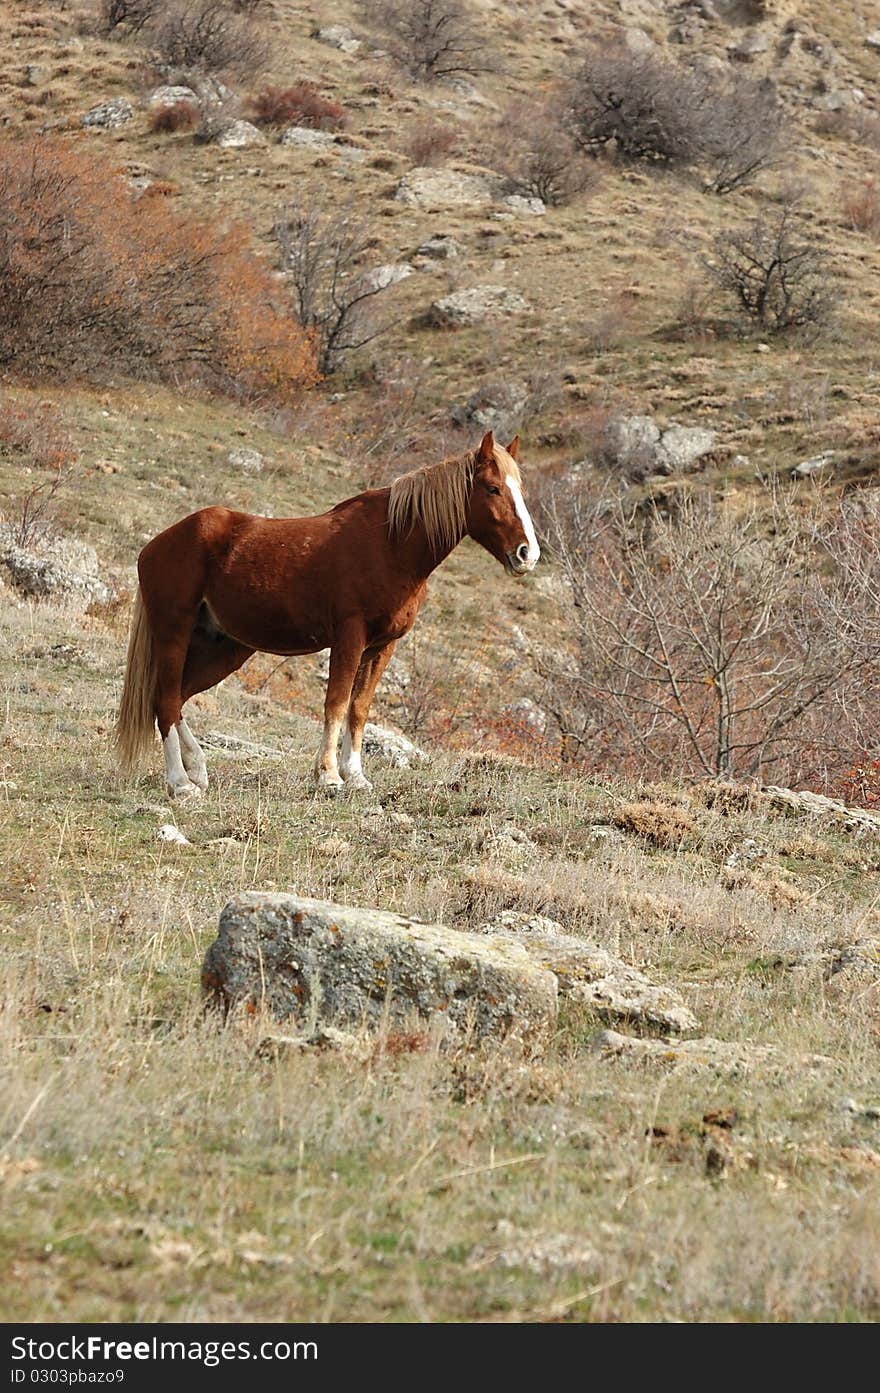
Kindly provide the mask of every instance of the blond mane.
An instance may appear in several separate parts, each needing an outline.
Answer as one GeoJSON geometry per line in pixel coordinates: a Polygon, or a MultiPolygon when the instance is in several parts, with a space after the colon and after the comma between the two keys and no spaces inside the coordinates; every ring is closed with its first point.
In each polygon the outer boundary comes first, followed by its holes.
{"type": "MultiPolygon", "coordinates": [[[[388,508],[388,519],[391,536],[399,538],[406,536],[418,522],[424,526],[430,548],[436,552],[453,549],[465,534],[470,493],[477,467],[477,450],[460,457],[449,458],[402,475],[391,484],[388,508]]],[[[496,445],[494,451],[495,461],[502,473],[521,483],[518,467],[506,450],[496,445]]]]}

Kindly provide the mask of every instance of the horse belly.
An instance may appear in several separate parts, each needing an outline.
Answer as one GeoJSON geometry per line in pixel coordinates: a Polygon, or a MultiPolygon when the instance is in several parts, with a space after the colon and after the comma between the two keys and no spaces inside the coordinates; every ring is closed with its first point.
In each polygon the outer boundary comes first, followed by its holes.
{"type": "Polygon", "coordinates": [[[268,600],[259,605],[223,602],[215,597],[208,597],[207,604],[213,621],[220,632],[255,650],[290,656],[304,655],[319,651],[330,645],[330,637],[325,624],[291,615],[288,608],[274,605],[268,600]]]}

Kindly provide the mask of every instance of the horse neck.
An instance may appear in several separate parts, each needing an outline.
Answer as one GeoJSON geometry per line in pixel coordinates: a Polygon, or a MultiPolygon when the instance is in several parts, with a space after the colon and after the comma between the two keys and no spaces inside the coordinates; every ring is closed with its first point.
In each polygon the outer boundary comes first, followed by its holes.
{"type": "Polygon", "coordinates": [[[424,524],[417,520],[405,537],[398,540],[395,544],[403,566],[416,582],[423,583],[451,553],[463,538],[450,544],[435,548],[430,545],[424,524]]]}

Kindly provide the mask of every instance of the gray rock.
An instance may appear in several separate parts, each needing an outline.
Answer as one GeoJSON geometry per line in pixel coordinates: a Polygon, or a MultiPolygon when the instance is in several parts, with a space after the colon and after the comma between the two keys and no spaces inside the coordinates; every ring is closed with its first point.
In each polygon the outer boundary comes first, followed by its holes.
{"type": "Polygon", "coordinates": [[[390,263],[376,267],[365,273],[362,279],[363,285],[368,289],[381,291],[394,285],[414,274],[413,267],[406,263],[390,263]]]}
{"type": "Polygon", "coordinates": [[[333,133],[304,126],[293,125],[286,128],[279,139],[282,146],[293,146],[318,150],[325,150],[336,145],[336,140],[333,133]]]}
{"type": "Polygon", "coordinates": [[[622,31],[621,37],[624,45],[630,52],[638,56],[656,55],[658,47],[656,43],[644,29],[632,26],[625,26],[622,31]]]}
{"type": "Polygon", "coordinates": [[[737,43],[729,45],[728,52],[733,59],[743,62],[750,62],[756,57],[767,52],[770,45],[769,36],[764,32],[757,30],[748,31],[737,43]]]}
{"type": "Polygon", "coordinates": [[[221,148],[232,149],[244,148],[257,144],[265,144],[265,137],[258,128],[248,121],[237,119],[221,125],[219,131],[213,138],[213,143],[221,148]]]}
{"type": "Polygon", "coordinates": [[[839,801],[811,791],[796,791],[777,786],[766,786],[761,790],[769,800],[772,807],[778,810],[831,821],[860,836],[880,836],[880,814],[865,809],[849,807],[839,801]]]}
{"type": "Polygon", "coordinates": [[[464,252],[464,246],[448,234],[437,234],[420,244],[414,255],[432,260],[444,260],[456,258],[464,252]]]}
{"type": "Polygon", "coordinates": [[[261,473],[265,464],[264,456],[258,451],[244,447],[231,450],[227,457],[227,463],[232,467],[251,475],[257,475],[261,473]]]}
{"type": "Polygon", "coordinates": [[[45,65],[32,63],[25,66],[25,85],[31,87],[36,87],[41,85],[45,80],[47,76],[47,69],[45,65]]]}
{"type": "Polygon", "coordinates": [[[495,920],[481,926],[478,932],[517,938],[534,960],[557,977],[560,994],[589,1007],[602,1019],[615,1023],[638,1022],[645,1028],[676,1034],[688,1034],[698,1029],[698,1021],[674,990],[654,983],[642,973],[606,950],[588,940],[566,934],[560,925],[541,916],[504,910],[495,920]]]}
{"type": "Polygon", "coordinates": [[[708,1068],[734,1074],[739,1074],[757,1066],[775,1066],[785,1071],[796,1065],[807,1068],[821,1068],[835,1063],[829,1057],[821,1055],[794,1056],[771,1045],[723,1041],[711,1037],[671,1042],[627,1036],[611,1030],[602,1030],[593,1035],[590,1044],[594,1051],[606,1057],[622,1057],[703,1069],[708,1068]]]}
{"type": "Polygon", "coordinates": [[[201,744],[211,748],[221,749],[234,756],[241,758],[281,758],[283,752],[277,748],[258,743],[245,740],[236,736],[216,731],[212,731],[199,737],[201,744]]]}
{"type": "Polygon", "coordinates": [[[116,129],[124,125],[132,118],[133,110],[130,102],[121,97],[107,100],[91,109],[81,118],[81,124],[85,127],[103,129],[116,129]]]}
{"type": "Polygon", "coordinates": [[[628,472],[649,472],[653,469],[661,433],[659,428],[650,416],[635,415],[628,417],[618,417],[610,423],[608,431],[609,449],[619,466],[628,472]]]}
{"type": "Polygon", "coordinates": [[[450,414],[454,423],[460,426],[472,427],[482,431],[491,430],[499,436],[508,439],[518,431],[529,397],[528,387],[520,382],[500,382],[488,384],[471,395],[466,402],[453,408],[450,414]]]}
{"type": "Polygon", "coordinates": [[[792,468],[790,473],[792,479],[803,479],[813,477],[826,471],[833,466],[833,462],[837,454],[836,450],[828,450],[801,462],[792,468]]]}
{"type": "Polygon", "coordinates": [[[183,102],[190,102],[198,104],[198,96],[193,88],[183,85],[160,85],[149,96],[149,106],[173,106],[183,102]]]}
{"type": "Polygon", "coordinates": [[[318,29],[315,35],[318,41],[338,49],[348,54],[356,53],[362,46],[361,40],[357,39],[348,27],[341,25],[330,25],[318,29]]]}
{"type": "Polygon", "coordinates": [[[534,1041],[546,1036],[556,1023],[557,991],[555,976],[534,963],[521,945],[509,940],[492,940],[373,909],[352,908],[293,895],[247,892],[228,903],[221,916],[218,939],[208,949],[201,976],[205,994],[226,1007],[248,1004],[282,1021],[339,1026],[378,1026],[384,1019],[404,1023],[415,1014],[453,1036],[465,1034],[479,1039],[512,1035],[534,1041]]]}
{"type": "Polygon", "coordinates": [[[656,454],[655,466],[659,472],[666,474],[689,472],[708,454],[714,449],[717,438],[716,432],[702,427],[690,427],[674,426],[663,432],[656,454]]]}
{"type": "Polygon", "coordinates": [[[408,205],[424,208],[443,208],[457,206],[482,206],[494,201],[499,191],[498,181],[486,176],[460,173],[451,169],[427,167],[416,167],[402,178],[395,193],[395,199],[408,205]]]}
{"type": "Polygon", "coordinates": [[[865,40],[866,46],[875,50],[880,50],[880,28],[866,35],[865,40]]]}
{"type": "Polygon", "coordinates": [[[481,323],[485,321],[523,312],[530,308],[528,301],[518,293],[497,285],[483,285],[455,292],[432,303],[429,317],[432,323],[441,327],[464,327],[481,323]]]}
{"type": "Polygon", "coordinates": [[[511,212],[520,216],[543,216],[546,212],[546,205],[540,197],[512,194],[502,200],[503,206],[511,212]]]}
{"type": "Polygon", "coordinates": [[[362,750],[365,755],[384,759],[395,768],[406,768],[428,762],[428,755],[403,735],[380,725],[369,722],[364,727],[362,750]]]}
{"type": "Polygon", "coordinates": [[[93,603],[104,604],[112,600],[113,590],[99,577],[97,554],[90,545],[68,538],[53,538],[43,541],[38,549],[21,548],[10,540],[8,529],[0,531],[0,565],[11,583],[21,594],[40,599],[57,597],[75,601],[84,609],[93,603]]]}

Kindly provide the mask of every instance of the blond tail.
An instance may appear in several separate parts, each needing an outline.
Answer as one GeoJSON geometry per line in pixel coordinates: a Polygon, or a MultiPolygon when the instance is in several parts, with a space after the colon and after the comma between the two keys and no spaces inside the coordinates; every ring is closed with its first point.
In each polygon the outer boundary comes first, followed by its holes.
{"type": "Polygon", "coordinates": [[[155,658],[151,632],[140,589],[137,594],[132,618],[124,683],[116,727],[115,741],[121,768],[126,772],[131,771],[143,756],[149,752],[154,741],[156,671],[155,658]]]}

